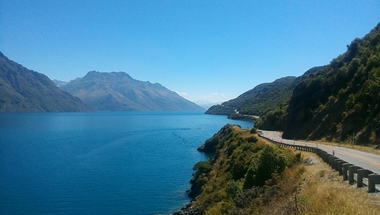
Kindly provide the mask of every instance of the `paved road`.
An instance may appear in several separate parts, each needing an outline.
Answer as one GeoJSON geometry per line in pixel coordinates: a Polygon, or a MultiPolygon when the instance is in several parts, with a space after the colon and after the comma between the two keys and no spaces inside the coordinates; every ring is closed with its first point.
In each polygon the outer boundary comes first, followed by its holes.
{"type": "Polygon", "coordinates": [[[273,131],[267,131],[261,130],[263,136],[267,138],[275,141],[284,143],[291,144],[316,147],[321,149],[331,154],[334,152],[335,156],[347,162],[361,167],[372,171],[375,173],[380,174],[380,156],[373,154],[346,148],[336,146],[332,146],[301,141],[297,141],[285,139],[282,139],[279,132],[273,131]]]}

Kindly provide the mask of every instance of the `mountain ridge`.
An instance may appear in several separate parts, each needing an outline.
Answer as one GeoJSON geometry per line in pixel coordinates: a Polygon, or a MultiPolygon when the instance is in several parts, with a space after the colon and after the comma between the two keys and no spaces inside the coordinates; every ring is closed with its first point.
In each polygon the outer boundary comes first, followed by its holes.
{"type": "Polygon", "coordinates": [[[4,54],[0,52],[0,112],[65,112],[90,111],[93,109],[85,104],[79,99],[59,89],[46,75],[30,70],[15,62],[7,58],[4,54]]]}
{"type": "Polygon", "coordinates": [[[91,106],[96,110],[105,111],[203,111],[204,109],[194,103],[187,100],[158,83],[153,84],[148,81],[141,81],[134,79],[128,74],[124,72],[104,72],[90,71],[82,78],[78,78],[69,82],[61,87],[61,89],[78,97],[91,106]]]}

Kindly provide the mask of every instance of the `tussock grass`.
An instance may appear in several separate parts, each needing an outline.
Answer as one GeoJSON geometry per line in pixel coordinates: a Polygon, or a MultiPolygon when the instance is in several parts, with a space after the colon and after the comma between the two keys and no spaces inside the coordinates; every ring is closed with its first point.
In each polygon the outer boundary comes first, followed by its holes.
{"type": "MultiPolygon", "coordinates": [[[[356,185],[349,185],[347,181],[343,181],[342,177],[328,165],[321,160],[318,156],[313,153],[306,152],[302,152],[302,156],[304,160],[312,158],[314,165],[301,165],[291,168],[284,172],[283,176],[279,185],[281,188],[281,192],[266,208],[262,214],[341,214],[361,214],[365,215],[370,214],[380,214],[380,193],[368,193],[367,187],[360,188],[356,188],[356,185]]],[[[333,143],[325,143],[328,144],[352,148],[371,153],[380,154],[380,150],[374,150],[370,147],[364,146],[333,143]]],[[[298,151],[293,150],[295,154],[298,151]]]]}
{"type": "Polygon", "coordinates": [[[275,214],[279,215],[284,214],[313,214],[317,215],[324,214],[353,214],[374,215],[380,213],[380,194],[369,194],[366,188],[357,188],[353,185],[348,185],[348,181],[342,181],[342,176],[333,170],[313,153],[308,153],[302,152],[304,159],[312,157],[314,165],[299,165],[291,168],[284,172],[283,176],[278,184],[280,188],[281,192],[276,195],[260,214],[275,214]]]}
{"type": "MultiPolygon", "coordinates": [[[[305,166],[305,171],[302,175],[301,179],[302,183],[298,191],[294,196],[293,203],[297,209],[299,214],[380,214],[380,198],[379,194],[370,194],[367,192],[367,188],[357,188],[353,185],[348,185],[348,181],[342,181],[342,177],[337,172],[332,170],[328,165],[324,163],[318,158],[319,162],[313,165],[305,166]]],[[[302,153],[306,156],[316,156],[310,153],[302,153]]]]}

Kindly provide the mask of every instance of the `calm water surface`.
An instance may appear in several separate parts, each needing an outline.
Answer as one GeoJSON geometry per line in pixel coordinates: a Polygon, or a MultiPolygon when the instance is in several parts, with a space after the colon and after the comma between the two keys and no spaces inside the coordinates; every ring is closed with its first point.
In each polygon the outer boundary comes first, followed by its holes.
{"type": "Polygon", "coordinates": [[[212,116],[197,112],[102,112],[100,113],[46,113],[0,114],[0,214],[166,214],[179,209],[190,200],[185,192],[190,186],[189,182],[192,172],[192,166],[198,161],[207,158],[195,149],[227,123],[238,124],[244,128],[252,127],[253,122],[229,120],[224,116],[212,116]]]}

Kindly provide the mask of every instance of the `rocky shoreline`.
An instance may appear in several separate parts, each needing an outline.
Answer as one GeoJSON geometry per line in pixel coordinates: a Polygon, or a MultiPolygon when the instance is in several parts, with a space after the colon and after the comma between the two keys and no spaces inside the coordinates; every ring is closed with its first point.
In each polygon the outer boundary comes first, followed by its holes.
{"type": "Polygon", "coordinates": [[[182,207],[180,211],[175,212],[171,215],[198,215],[199,213],[198,214],[198,209],[197,207],[193,207],[192,204],[192,200],[191,202],[182,207]]]}
{"type": "MultiPolygon", "coordinates": [[[[192,200],[181,208],[179,211],[173,213],[172,215],[198,215],[199,213],[198,207],[191,206],[194,201],[196,201],[197,197],[201,192],[201,188],[197,186],[196,185],[195,180],[197,180],[193,177],[190,181],[191,185],[192,185],[190,189],[186,190],[186,193],[192,200]]],[[[198,148],[198,151],[200,151],[204,152],[204,143],[202,146],[198,148]]]]}
{"type": "MultiPolygon", "coordinates": [[[[201,191],[201,186],[197,185],[196,181],[197,179],[196,177],[192,177],[190,181],[191,185],[191,188],[186,191],[186,194],[192,199],[189,203],[185,205],[178,211],[173,213],[173,215],[198,215],[199,213],[199,208],[194,206],[193,207],[193,202],[197,200],[197,197],[201,194],[202,190],[201,191]]],[[[215,135],[213,137],[206,140],[201,146],[196,149],[199,151],[205,153],[215,153],[215,147],[219,142],[219,138],[216,138],[215,135]]],[[[221,129],[225,128],[228,128],[228,126],[225,126],[221,129]]]]}
{"type": "Polygon", "coordinates": [[[196,196],[198,196],[200,192],[200,189],[196,187],[195,182],[193,177],[190,181],[190,182],[192,185],[190,189],[186,191],[186,193],[192,200],[181,208],[180,210],[173,213],[172,215],[198,215],[198,208],[193,206],[192,205],[193,201],[197,200],[196,199],[196,196]]]}

